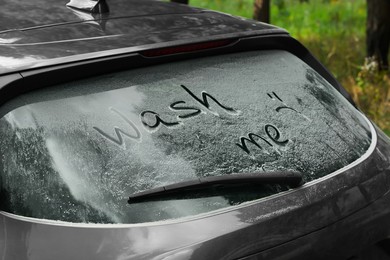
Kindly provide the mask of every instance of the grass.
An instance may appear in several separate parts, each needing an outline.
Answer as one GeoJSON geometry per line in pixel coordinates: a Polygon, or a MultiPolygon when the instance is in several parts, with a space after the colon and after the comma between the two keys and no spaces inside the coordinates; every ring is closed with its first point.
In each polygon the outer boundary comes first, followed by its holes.
{"type": "MultiPolygon", "coordinates": [[[[287,29],[291,35],[300,41],[329,69],[350,93],[359,107],[390,136],[390,82],[388,74],[376,72],[374,66],[365,65],[365,34],[366,0],[310,0],[301,4],[299,0],[271,0],[271,23],[287,29]]],[[[252,17],[254,0],[190,0],[191,5],[220,11],[248,18],[252,17]]]]}
{"type": "MultiPolygon", "coordinates": [[[[346,75],[357,74],[364,61],[365,45],[364,40],[366,8],[365,4],[365,0],[344,0],[340,1],[322,0],[312,0],[308,3],[301,3],[297,0],[271,0],[271,23],[288,30],[292,36],[304,43],[325,65],[331,69],[338,79],[343,79],[346,75]]],[[[217,10],[248,18],[252,18],[253,8],[253,0],[190,0],[190,5],[217,10]]]]}

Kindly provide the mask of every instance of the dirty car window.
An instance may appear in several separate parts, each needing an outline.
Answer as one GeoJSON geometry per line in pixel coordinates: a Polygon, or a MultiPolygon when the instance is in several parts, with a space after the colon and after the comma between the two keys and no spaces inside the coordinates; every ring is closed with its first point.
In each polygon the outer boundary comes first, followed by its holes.
{"type": "Polygon", "coordinates": [[[312,69],[292,54],[277,50],[247,52],[198,59],[121,72],[69,83],[21,96],[3,107],[0,123],[1,182],[2,210],[26,216],[75,222],[118,223],[135,223],[176,218],[205,212],[259,198],[282,189],[275,187],[266,191],[259,189],[221,196],[211,196],[127,205],[127,199],[130,194],[151,188],[200,177],[238,173],[288,170],[301,172],[306,182],[324,176],[353,162],[364,154],[371,142],[369,128],[362,117],[334,88],[312,69]]]}

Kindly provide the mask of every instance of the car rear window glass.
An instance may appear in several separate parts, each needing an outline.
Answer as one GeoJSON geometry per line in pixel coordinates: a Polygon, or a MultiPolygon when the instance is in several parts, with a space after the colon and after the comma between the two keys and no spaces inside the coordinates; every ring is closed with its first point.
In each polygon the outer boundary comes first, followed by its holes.
{"type": "Polygon", "coordinates": [[[137,223],[171,219],[198,214],[256,199],[285,190],[283,186],[236,187],[234,191],[226,190],[220,194],[208,191],[176,198],[133,204],[127,204],[128,196],[134,193],[169,184],[202,177],[241,173],[261,173],[267,171],[296,171],[302,173],[306,182],[325,176],[355,161],[365,153],[371,142],[369,127],[362,115],[323,78],[310,67],[292,54],[283,50],[247,52],[208,57],[119,72],[64,84],[26,94],[2,106],[0,124],[0,140],[1,210],[30,217],[76,222],[95,223],[137,223]]]}

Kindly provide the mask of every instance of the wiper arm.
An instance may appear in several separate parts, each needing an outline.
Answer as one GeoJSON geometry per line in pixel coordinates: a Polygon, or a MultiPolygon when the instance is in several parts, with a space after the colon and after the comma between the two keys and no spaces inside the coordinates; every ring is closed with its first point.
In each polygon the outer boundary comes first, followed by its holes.
{"type": "Polygon", "coordinates": [[[215,186],[223,186],[249,184],[269,184],[286,185],[292,188],[300,187],[303,183],[302,174],[297,172],[281,171],[277,172],[266,172],[252,173],[234,174],[219,176],[214,176],[199,178],[195,180],[185,181],[151,189],[137,193],[132,194],[129,198],[128,203],[137,203],[142,201],[153,200],[160,196],[167,196],[175,193],[179,193],[191,190],[196,190],[208,188],[215,186]]]}

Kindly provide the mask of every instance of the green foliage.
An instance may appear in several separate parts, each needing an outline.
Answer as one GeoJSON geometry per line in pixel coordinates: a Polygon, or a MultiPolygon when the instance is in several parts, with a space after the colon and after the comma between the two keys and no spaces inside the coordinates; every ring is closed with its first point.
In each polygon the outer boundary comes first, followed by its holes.
{"type": "MultiPolygon", "coordinates": [[[[318,37],[321,38],[339,35],[353,35],[364,36],[365,16],[365,0],[354,0],[332,1],[328,3],[325,1],[315,0],[311,0],[308,2],[299,3],[299,0],[289,1],[284,0],[284,6],[282,9],[275,5],[272,5],[271,14],[272,23],[281,27],[285,28],[295,37],[301,39],[310,39],[314,37],[318,37]]],[[[274,3],[282,1],[270,1],[274,3]]]]}
{"type": "MultiPolygon", "coordinates": [[[[300,41],[328,68],[351,94],[358,106],[388,134],[390,133],[390,112],[388,108],[390,104],[390,98],[388,94],[390,83],[386,75],[371,70],[364,66],[365,50],[365,34],[366,0],[311,0],[302,3],[297,0],[271,0],[271,23],[288,30],[292,36],[300,41]]],[[[191,5],[220,11],[248,18],[252,18],[253,10],[253,0],[190,0],[191,5]]]]}
{"type": "Polygon", "coordinates": [[[366,61],[355,80],[351,80],[351,84],[349,84],[358,106],[363,110],[388,134],[390,130],[390,79],[386,71],[378,71],[378,66],[376,62],[366,61]]]}

